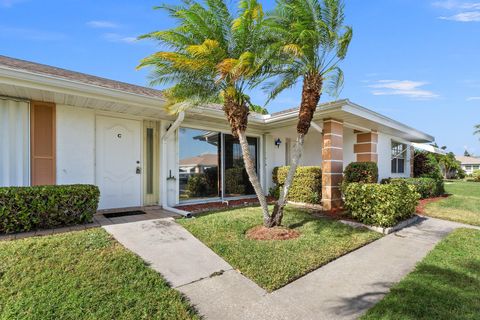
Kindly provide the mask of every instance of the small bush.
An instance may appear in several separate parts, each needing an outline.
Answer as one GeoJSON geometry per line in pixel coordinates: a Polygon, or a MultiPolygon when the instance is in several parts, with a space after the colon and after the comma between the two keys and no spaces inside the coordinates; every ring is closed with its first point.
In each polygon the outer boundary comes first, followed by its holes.
{"type": "Polygon", "coordinates": [[[382,180],[382,183],[398,184],[405,183],[414,186],[416,190],[420,195],[422,199],[441,196],[445,193],[443,180],[438,180],[431,178],[390,178],[382,180]]]}
{"type": "Polygon", "coordinates": [[[6,187],[0,188],[0,233],[8,233],[29,231],[41,228],[51,228],[66,225],[70,225],[91,222],[97,209],[100,193],[98,187],[91,185],[60,185],[54,186],[14,187],[6,187]]]}
{"type": "Polygon", "coordinates": [[[374,162],[352,162],[345,168],[344,173],[344,182],[347,183],[357,182],[362,183],[378,183],[378,165],[374,162]]]}
{"type": "MultiPolygon", "coordinates": [[[[318,204],[321,202],[322,182],[322,172],[320,167],[312,166],[305,166],[297,168],[292,185],[290,186],[288,198],[289,201],[303,203],[318,204]]],[[[278,186],[282,187],[284,184],[288,174],[289,166],[279,167],[273,169],[273,180],[278,186]]]]}
{"type": "Polygon", "coordinates": [[[203,174],[196,174],[198,175],[193,175],[189,177],[187,184],[187,190],[189,197],[203,197],[208,195],[208,182],[206,176],[203,174]]]}
{"type": "Polygon", "coordinates": [[[420,196],[416,191],[415,187],[406,183],[396,184],[377,184],[349,183],[344,188],[345,204],[345,208],[349,210],[351,217],[365,224],[383,227],[390,227],[395,225],[399,222],[413,216],[417,204],[420,196]]]}
{"type": "Polygon", "coordinates": [[[438,180],[442,180],[443,178],[442,170],[438,161],[434,155],[430,153],[422,151],[415,151],[414,164],[414,177],[419,178],[417,177],[421,177],[432,178],[438,180]]]}
{"type": "Polygon", "coordinates": [[[244,179],[245,169],[242,167],[234,167],[225,170],[225,189],[226,193],[231,194],[245,194],[246,192],[246,185],[241,183],[245,180],[244,179]]]}
{"type": "Polygon", "coordinates": [[[472,173],[472,177],[473,181],[478,182],[480,182],[480,170],[476,170],[472,173]]]}

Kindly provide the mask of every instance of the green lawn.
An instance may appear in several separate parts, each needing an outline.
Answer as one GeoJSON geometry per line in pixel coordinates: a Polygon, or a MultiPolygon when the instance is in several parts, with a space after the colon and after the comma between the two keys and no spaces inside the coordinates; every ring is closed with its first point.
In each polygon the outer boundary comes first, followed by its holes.
{"type": "Polygon", "coordinates": [[[474,182],[462,182],[446,182],[445,186],[447,193],[453,194],[450,197],[428,204],[425,210],[425,214],[432,217],[449,220],[480,226],[480,183],[474,182]]]}
{"type": "Polygon", "coordinates": [[[324,218],[320,219],[298,209],[287,208],[283,224],[288,227],[298,230],[302,235],[297,239],[282,241],[258,241],[246,239],[245,234],[249,229],[262,223],[262,217],[261,210],[256,207],[250,207],[202,215],[194,219],[177,220],[190,232],[245,275],[267,290],[272,291],[279,288],[313,270],[349,252],[381,237],[378,233],[360,229],[355,229],[335,221],[324,218]]]}
{"type": "Polygon", "coordinates": [[[199,319],[195,312],[176,290],[171,289],[159,274],[149,268],[139,257],[128,251],[112,239],[103,229],[90,229],[90,230],[43,237],[12,241],[0,241],[0,319],[133,319],[199,319]]]}
{"type": "Polygon", "coordinates": [[[452,233],[432,250],[423,261],[418,264],[413,272],[392,288],[390,293],[380,302],[366,313],[362,320],[375,319],[424,319],[449,320],[454,319],[463,320],[480,318],[480,231],[468,229],[458,229],[452,233]]]}

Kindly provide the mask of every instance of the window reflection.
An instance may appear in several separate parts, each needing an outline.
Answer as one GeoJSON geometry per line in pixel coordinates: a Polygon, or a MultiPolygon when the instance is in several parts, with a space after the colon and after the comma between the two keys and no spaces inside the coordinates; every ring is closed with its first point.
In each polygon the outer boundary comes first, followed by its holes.
{"type": "MultiPolygon", "coordinates": [[[[224,149],[225,147],[224,161],[225,171],[224,169],[225,183],[225,197],[232,197],[246,195],[251,195],[255,194],[253,187],[250,182],[244,165],[243,154],[238,139],[233,138],[233,136],[225,134],[224,137],[224,149]]],[[[255,168],[257,168],[257,139],[248,137],[249,149],[252,159],[255,164],[255,168]]]]}
{"type": "MultiPolygon", "coordinates": [[[[222,198],[222,185],[225,189],[223,197],[235,197],[255,194],[254,190],[250,182],[244,166],[243,155],[239,141],[231,135],[213,131],[200,130],[188,128],[180,128],[179,133],[179,185],[180,201],[196,200],[216,198],[222,198]],[[223,171],[221,160],[223,156],[223,171]],[[222,153],[222,143],[224,151],[222,153]]],[[[257,170],[258,147],[256,138],[248,137],[249,149],[257,170]]]]}
{"type": "Polygon", "coordinates": [[[180,195],[180,200],[188,200],[217,197],[220,197],[220,184],[219,186],[220,176],[220,133],[216,132],[184,128],[179,129],[179,173],[180,195]]]}

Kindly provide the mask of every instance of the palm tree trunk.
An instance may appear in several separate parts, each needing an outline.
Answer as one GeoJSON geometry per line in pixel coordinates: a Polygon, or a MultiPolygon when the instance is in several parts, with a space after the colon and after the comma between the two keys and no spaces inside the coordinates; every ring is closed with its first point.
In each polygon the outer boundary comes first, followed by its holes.
{"type": "Polygon", "coordinates": [[[304,143],[304,135],[299,133],[298,132],[296,142],[292,156],[292,162],[289,169],[284,185],[280,192],[280,196],[274,207],[268,227],[280,226],[282,222],[283,216],[283,211],[287,201],[288,192],[290,187],[293,182],[294,176],[297,168],[298,168],[303,151],[304,143]]]}
{"type": "Polygon", "coordinates": [[[241,130],[237,130],[237,134],[240,144],[242,151],[245,168],[250,181],[255,191],[257,197],[260,203],[262,209],[264,224],[265,226],[269,222],[271,218],[269,214],[268,205],[266,197],[264,193],[257,174],[254,161],[253,161],[250,153],[249,146],[245,132],[241,130]]]}
{"type": "Polygon", "coordinates": [[[280,196],[274,207],[270,220],[268,222],[268,227],[272,227],[281,225],[285,206],[287,202],[289,189],[293,181],[295,173],[300,161],[303,152],[304,138],[309,129],[320,98],[322,85],[322,79],[320,75],[316,73],[310,73],[305,76],[302,91],[302,100],[299,112],[299,117],[297,125],[297,139],[292,157],[292,162],[284,184],[284,186],[280,193],[280,196]]]}

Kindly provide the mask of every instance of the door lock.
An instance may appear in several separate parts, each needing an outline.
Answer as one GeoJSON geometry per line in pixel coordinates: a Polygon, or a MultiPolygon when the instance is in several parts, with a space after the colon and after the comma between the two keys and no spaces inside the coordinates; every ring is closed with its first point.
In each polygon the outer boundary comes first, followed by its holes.
{"type": "Polygon", "coordinates": [[[136,174],[141,174],[141,168],[142,167],[138,166],[136,168],[136,174]]]}

